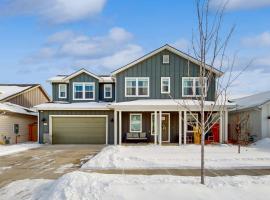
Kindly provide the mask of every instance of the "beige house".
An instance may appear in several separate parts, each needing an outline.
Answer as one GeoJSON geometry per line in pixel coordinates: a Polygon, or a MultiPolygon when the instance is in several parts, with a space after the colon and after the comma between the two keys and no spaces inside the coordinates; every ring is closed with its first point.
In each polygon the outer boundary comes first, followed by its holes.
{"type": "Polygon", "coordinates": [[[11,144],[29,141],[37,141],[37,113],[32,108],[36,105],[50,101],[50,98],[42,87],[38,84],[0,84],[0,144],[11,144]]]}

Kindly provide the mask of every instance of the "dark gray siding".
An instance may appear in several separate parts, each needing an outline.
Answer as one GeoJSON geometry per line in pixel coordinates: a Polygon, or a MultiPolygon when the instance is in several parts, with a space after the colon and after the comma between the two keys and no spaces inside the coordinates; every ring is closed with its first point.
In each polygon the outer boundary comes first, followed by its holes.
{"type": "Polygon", "coordinates": [[[39,114],[39,143],[43,143],[43,134],[49,133],[49,125],[50,127],[49,120],[49,116],[52,115],[108,115],[108,144],[113,144],[114,142],[114,124],[112,118],[113,120],[113,111],[100,111],[96,110],[98,111],[40,111],[39,114]],[[44,125],[44,120],[46,120],[47,124],[48,125],[44,125]]]}
{"type": "MultiPolygon", "coordinates": [[[[121,72],[116,75],[116,93],[117,91],[116,100],[118,102],[127,101],[139,99],[168,99],[171,97],[167,94],[161,94],[161,77],[171,77],[171,96],[176,99],[182,98],[182,77],[199,77],[199,67],[194,64],[191,61],[188,68],[188,60],[177,55],[167,50],[165,50],[121,72]],[[149,97],[125,97],[125,77],[150,77],[150,91],[149,97]],[[165,54],[170,55],[170,64],[162,64],[162,56],[165,54]]],[[[215,96],[215,79],[213,78],[211,85],[208,91],[207,100],[214,100],[215,96]]]]}
{"type": "Polygon", "coordinates": [[[69,97],[69,84],[67,84],[67,98],[59,98],[59,84],[63,84],[61,83],[52,83],[52,91],[53,101],[68,101],[69,97]]]}
{"type": "Polygon", "coordinates": [[[100,83],[99,86],[99,99],[100,101],[111,102],[115,100],[115,84],[113,83],[100,83]],[[104,84],[112,84],[112,98],[104,98],[104,84]]]}

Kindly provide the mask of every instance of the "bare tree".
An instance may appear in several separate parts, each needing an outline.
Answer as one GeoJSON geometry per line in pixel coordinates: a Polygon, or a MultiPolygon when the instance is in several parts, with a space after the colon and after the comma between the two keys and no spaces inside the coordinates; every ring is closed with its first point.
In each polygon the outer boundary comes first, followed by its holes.
{"type": "MultiPolygon", "coordinates": [[[[224,113],[228,99],[227,95],[227,91],[230,86],[251,63],[251,62],[246,66],[237,74],[233,74],[233,69],[236,58],[236,54],[230,59],[225,55],[229,41],[236,26],[232,26],[228,31],[227,34],[223,32],[222,28],[223,28],[222,22],[223,22],[224,11],[226,7],[226,3],[215,9],[210,9],[211,0],[195,0],[196,6],[197,27],[192,35],[192,49],[194,57],[199,61],[199,76],[195,84],[195,91],[192,91],[195,97],[187,98],[181,101],[174,100],[180,107],[184,107],[187,111],[196,121],[201,134],[201,184],[205,183],[205,165],[204,161],[205,153],[204,154],[205,137],[206,133],[211,130],[214,125],[219,122],[221,117],[218,113],[224,113]],[[209,88],[214,81],[216,81],[216,93],[214,101],[207,101],[207,95],[209,88]],[[196,107],[200,114],[200,120],[195,116],[190,108],[190,102],[194,102],[191,104],[196,107]],[[224,77],[217,77],[216,74],[217,71],[223,72],[227,74],[226,78],[224,77]]],[[[190,64],[188,60],[188,69],[190,64]]],[[[189,71],[187,76],[190,76],[189,71]]]]}

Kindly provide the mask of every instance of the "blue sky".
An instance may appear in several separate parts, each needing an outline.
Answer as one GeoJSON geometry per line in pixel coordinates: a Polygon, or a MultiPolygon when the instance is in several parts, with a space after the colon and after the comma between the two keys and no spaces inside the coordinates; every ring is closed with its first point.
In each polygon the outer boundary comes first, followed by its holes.
{"type": "MultiPolygon", "coordinates": [[[[164,0],[155,1],[135,0],[78,0],[74,1],[68,0],[1,0],[0,5],[0,46],[0,64],[1,70],[0,83],[41,83],[50,93],[51,89],[46,80],[52,76],[59,74],[67,74],[84,67],[98,74],[106,74],[148,52],[168,43],[186,52],[190,52],[191,35],[196,23],[194,1],[164,0]]],[[[270,19],[270,0],[230,0],[227,6],[224,22],[224,30],[228,30],[233,24],[237,26],[230,43],[227,54],[232,55],[236,50],[238,54],[238,59],[236,63],[235,73],[250,60],[254,59],[253,65],[236,81],[230,89],[233,96],[242,96],[262,91],[269,90],[270,72],[270,19]]],[[[216,0],[212,4],[213,10],[216,4],[224,0],[216,0]]]]}

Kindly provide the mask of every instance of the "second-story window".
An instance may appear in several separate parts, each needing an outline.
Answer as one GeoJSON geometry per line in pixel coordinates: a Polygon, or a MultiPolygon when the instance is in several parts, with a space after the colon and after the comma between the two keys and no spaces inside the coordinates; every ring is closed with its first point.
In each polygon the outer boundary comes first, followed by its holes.
{"type": "Polygon", "coordinates": [[[74,83],[73,86],[73,99],[76,100],[93,100],[95,97],[95,84],[92,82],[88,83],[74,83]]]}
{"type": "Polygon", "coordinates": [[[170,77],[161,77],[161,93],[170,93],[170,77]]]}
{"type": "Polygon", "coordinates": [[[65,84],[59,84],[59,98],[66,98],[67,96],[67,85],[65,84]]]}
{"type": "MultiPolygon", "coordinates": [[[[202,88],[200,84],[200,77],[183,77],[182,80],[182,96],[185,97],[196,97],[202,95],[202,91],[201,88],[202,88]]],[[[207,94],[207,78],[205,78],[204,83],[205,83],[203,88],[204,92],[204,96],[208,95],[207,94]]]]}
{"type": "Polygon", "coordinates": [[[142,77],[136,78],[126,77],[125,82],[125,96],[128,97],[148,97],[149,95],[149,78],[147,77],[142,77]]]}
{"type": "Polygon", "coordinates": [[[112,98],[112,84],[104,84],[104,98],[112,98]]]}

